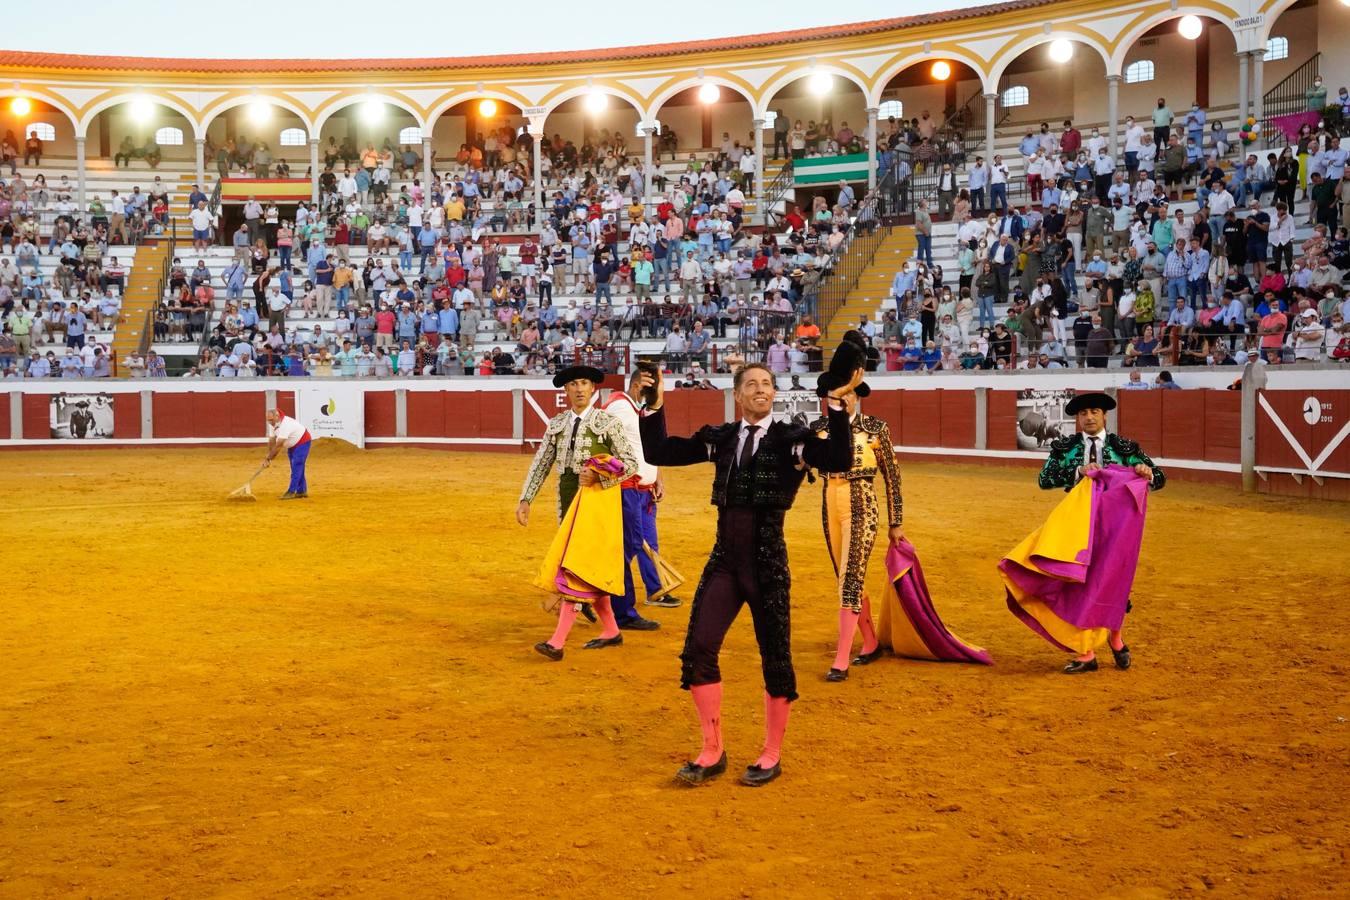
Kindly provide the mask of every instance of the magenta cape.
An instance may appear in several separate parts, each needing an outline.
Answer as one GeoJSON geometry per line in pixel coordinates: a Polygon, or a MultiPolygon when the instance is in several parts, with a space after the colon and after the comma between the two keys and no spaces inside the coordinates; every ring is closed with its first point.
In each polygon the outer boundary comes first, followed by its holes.
{"type": "Polygon", "coordinates": [[[915,549],[909,540],[890,543],[886,557],[886,563],[889,579],[884,595],[878,623],[878,635],[881,644],[889,647],[898,655],[916,659],[993,664],[988,651],[964,641],[949,631],[939,617],[932,602],[915,549]]]}
{"type": "Polygon", "coordinates": [[[1043,526],[1032,533],[998,564],[1009,609],[1030,628],[1057,647],[1070,652],[1085,653],[1100,647],[1123,622],[1141,549],[1149,482],[1128,468],[1114,465],[1093,472],[1079,482],[1052,511],[1043,526]]]}

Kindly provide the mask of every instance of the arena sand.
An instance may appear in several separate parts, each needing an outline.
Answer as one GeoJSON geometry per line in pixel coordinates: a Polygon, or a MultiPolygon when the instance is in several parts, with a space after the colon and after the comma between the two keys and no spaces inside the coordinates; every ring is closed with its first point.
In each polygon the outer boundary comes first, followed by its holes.
{"type": "MultiPolygon", "coordinates": [[[[527,458],[402,449],[360,452],[326,442],[311,455],[309,502],[281,503],[285,464],[259,479],[259,504],[224,503],[260,457],[260,450],[37,452],[6,455],[0,490],[6,562],[0,725],[0,896],[593,896],[1010,897],[1343,896],[1347,866],[1347,661],[1350,507],[1243,496],[1228,488],[1175,483],[1153,500],[1128,632],[1136,668],[1069,679],[1057,673],[1063,658],[1006,612],[994,564],[1062,495],[1035,489],[1033,469],[904,465],[907,531],[920,551],[940,612],[954,630],[992,650],[995,668],[886,660],[827,685],[837,614],[820,526],[819,486],[806,485],[788,523],[794,580],[794,648],[803,698],[794,706],[781,781],[756,791],[727,778],[699,790],[675,786],[673,772],[697,747],[697,720],[676,679],[687,609],[650,611],[663,630],[629,635],[621,650],[581,651],[594,630],[581,625],[558,665],[531,651],[553,628],[528,581],[553,530],[552,492],[541,498],[525,531],[511,518],[527,458]]],[[[748,614],[742,614],[725,647],[726,734],[733,773],[754,759],[761,739],[762,693],[748,614]]],[[[660,527],[667,556],[693,580],[712,542],[708,470],[671,471],[660,527]]],[[[880,550],[869,583],[878,592],[880,550]]]]}

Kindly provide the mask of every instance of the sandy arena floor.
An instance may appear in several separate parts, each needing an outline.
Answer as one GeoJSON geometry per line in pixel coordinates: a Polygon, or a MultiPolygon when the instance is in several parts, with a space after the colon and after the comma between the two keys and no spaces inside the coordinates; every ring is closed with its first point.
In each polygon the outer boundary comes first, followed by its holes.
{"type": "MultiPolygon", "coordinates": [[[[5,455],[0,492],[6,566],[0,713],[0,897],[591,896],[807,897],[1344,896],[1350,840],[1347,812],[1350,507],[1241,496],[1228,488],[1174,485],[1154,497],[1128,634],[1136,667],[1066,679],[1059,655],[1006,612],[994,564],[1061,496],[1036,490],[1032,470],[910,464],[905,467],[908,533],[919,549],[940,612],[953,629],[994,653],[994,669],[885,659],[840,685],[825,684],[837,616],[819,522],[819,486],[806,486],[789,521],[795,575],[794,646],[802,692],[788,731],[783,780],[756,792],[728,777],[701,790],[677,787],[672,773],[697,747],[697,721],[677,678],[686,609],[646,611],[665,625],[612,651],[580,651],[593,628],[578,626],[563,662],[552,665],[530,649],[553,628],[527,583],[551,534],[553,494],[541,498],[528,531],[511,518],[526,458],[393,449],[365,453],[325,443],[311,456],[311,501],[279,504],[285,465],[263,476],[258,504],[222,502],[261,457],[257,450],[29,452],[5,455]]],[[[729,756],[735,773],[758,754],[763,709],[749,614],[741,616],[724,650],[729,756]]],[[[672,472],[661,534],[668,557],[694,579],[712,542],[707,469],[672,472]]],[[[880,550],[869,582],[879,590],[880,550]]]]}

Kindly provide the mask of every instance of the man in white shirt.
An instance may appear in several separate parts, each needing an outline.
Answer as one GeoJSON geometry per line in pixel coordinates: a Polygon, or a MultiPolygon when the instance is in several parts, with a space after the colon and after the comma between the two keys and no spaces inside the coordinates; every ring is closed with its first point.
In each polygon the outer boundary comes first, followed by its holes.
{"type": "Polygon", "coordinates": [[[190,211],[189,217],[193,233],[193,246],[198,252],[205,253],[210,240],[213,217],[207,206],[206,201],[199,201],[195,208],[190,211]]]}
{"type": "Polygon", "coordinates": [[[1144,128],[1136,122],[1133,117],[1127,117],[1125,121],[1124,138],[1124,147],[1125,165],[1128,178],[1132,183],[1135,179],[1139,168],[1139,154],[1143,144],[1144,128]]]}
{"type": "Polygon", "coordinates": [[[1325,338],[1326,330],[1319,319],[1316,311],[1312,309],[1301,312],[1294,338],[1294,354],[1295,360],[1316,362],[1321,358],[1323,342],[1325,338]]]}
{"type": "Polygon", "coordinates": [[[1288,271],[1292,269],[1293,259],[1293,251],[1292,246],[1295,234],[1296,224],[1293,216],[1289,214],[1288,209],[1284,202],[1278,202],[1276,206],[1276,214],[1269,229],[1270,260],[1272,269],[1276,271],[1288,271]]]}
{"type": "MultiPolygon", "coordinates": [[[[671,608],[680,606],[680,600],[663,592],[655,559],[645,551],[648,546],[653,554],[659,550],[656,522],[657,504],[663,499],[664,487],[658,468],[646,461],[641,450],[640,419],[639,406],[630,394],[615,390],[600,407],[615,417],[620,423],[637,456],[637,474],[621,483],[624,527],[625,594],[611,596],[611,604],[620,629],[655,630],[659,624],[639,616],[636,607],[635,589],[631,571],[632,561],[636,556],[640,575],[647,593],[646,604],[671,608]]],[[[635,393],[636,371],[629,384],[629,391],[635,393]]]]}
{"type": "Polygon", "coordinates": [[[273,408],[266,413],[268,445],[268,452],[263,464],[266,469],[284,447],[287,452],[291,473],[288,489],[279,499],[286,500],[307,498],[306,466],[311,444],[311,435],[299,421],[286,415],[279,409],[273,408]]]}

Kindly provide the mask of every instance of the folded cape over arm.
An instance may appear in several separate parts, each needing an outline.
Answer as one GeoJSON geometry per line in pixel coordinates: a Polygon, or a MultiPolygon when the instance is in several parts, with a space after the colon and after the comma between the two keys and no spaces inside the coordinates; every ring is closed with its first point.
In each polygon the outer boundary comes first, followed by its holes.
{"type": "MultiPolygon", "coordinates": [[[[545,556],[534,584],[548,591],[590,603],[603,596],[624,593],[624,563],[621,489],[597,484],[578,489],[545,556]]],[[[602,454],[587,461],[586,465],[609,480],[625,472],[622,460],[602,454]]]]}

